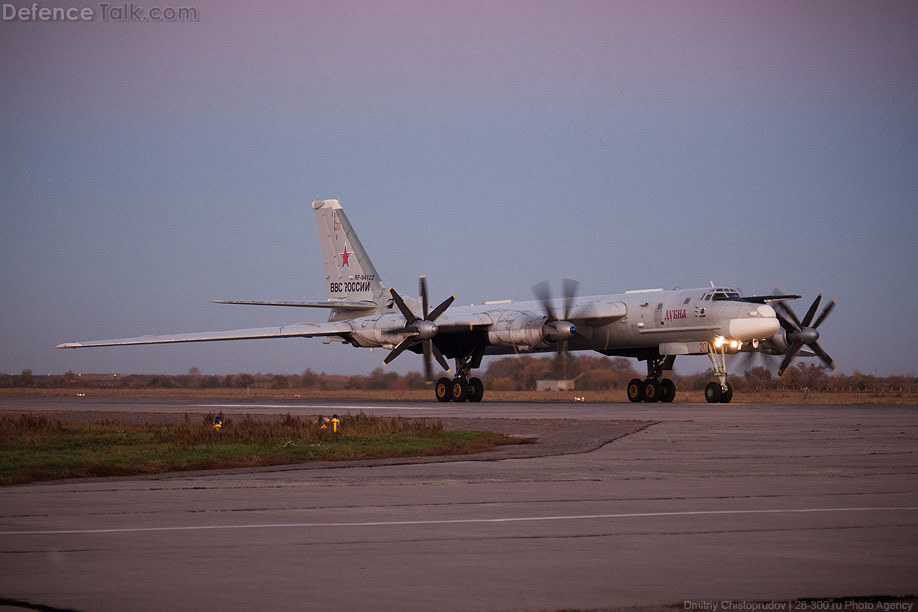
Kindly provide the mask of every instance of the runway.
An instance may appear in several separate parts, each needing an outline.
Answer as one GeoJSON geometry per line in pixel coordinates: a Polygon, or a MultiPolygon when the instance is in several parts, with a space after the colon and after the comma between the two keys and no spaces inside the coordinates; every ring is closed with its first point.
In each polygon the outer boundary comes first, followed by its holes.
{"type": "Polygon", "coordinates": [[[491,425],[526,423],[535,432],[567,427],[584,434],[611,421],[651,422],[649,426],[596,448],[561,453],[546,444],[543,456],[353,466],[342,464],[35,484],[0,489],[0,598],[72,610],[176,609],[443,610],[552,610],[674,605],[685,610],[689,601],[762,600],[918,594],[918,407],[727,404],[440,404],[387,402],[155,400],[75,398],[1,398],[0,410],[58,411],[257,414],[354,412],[481,420],[491,425]]]}

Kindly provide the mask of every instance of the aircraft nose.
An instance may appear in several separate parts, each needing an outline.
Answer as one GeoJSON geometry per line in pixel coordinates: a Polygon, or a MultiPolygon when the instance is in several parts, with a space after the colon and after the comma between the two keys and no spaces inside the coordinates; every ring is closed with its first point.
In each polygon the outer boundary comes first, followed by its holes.
{"type": "MultiPolygon", "coordinates": [[[[762,316],[753,317],[730,320],[728,328],[728,334],[730,338],[743,341],[760,340],[764,340],[772,337],[780,328],[780,324],[775,316],[768,317],[762,316]]],[[[768,305],[764,308],[772,309],[768,305]]]]}

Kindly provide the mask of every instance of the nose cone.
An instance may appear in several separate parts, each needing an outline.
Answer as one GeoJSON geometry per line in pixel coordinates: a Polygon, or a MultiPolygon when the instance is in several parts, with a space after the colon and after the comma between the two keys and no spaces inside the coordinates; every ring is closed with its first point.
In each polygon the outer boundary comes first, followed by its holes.
{"type": "MultiPolygon", "coordinates": [[[[764,340],[772,337],[779,330],[780,325],[776,317],[757,316],[748,318],[734,319],[730,319],[728,327],[728,337],[734,339],[743,341],[760,340],[764,340]]],[[[771,307],[765,307],[771,309],[771,307]]]]}

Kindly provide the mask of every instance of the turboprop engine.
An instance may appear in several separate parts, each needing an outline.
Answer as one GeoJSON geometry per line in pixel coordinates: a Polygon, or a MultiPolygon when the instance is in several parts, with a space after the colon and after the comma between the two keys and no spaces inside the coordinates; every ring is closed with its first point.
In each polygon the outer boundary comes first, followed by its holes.
{"type": "Polygon", "coordinates": [[[576,333],[576,327],[570,321],[555,320],[551,321],[547,316],[537,316],[519,311],[518,313],[505,313],[497,323],[489,328],[488,339],[491,345],[512,346],[521,351],[526,351],[546,348],[556,343],[565,341],[573,337],[576,333]]]}
{"type": "MultiPolygon", "coordinates": [[[[823,294],[818,294],[801,321],[792,309],[782,302],[777,302],[776,315],[781,327],[772,337],[754,348],[762,353],[776,355],[784,355],[778,371],[780,377],[798,354],[805,349],[818,356],[827,367],[834,368],[834,361],[822,348],[818,342],[820,334],[817,329],[837,304],[833,299],[816,318],[815,316],[823,294]]],[[[782,290],[776,289],[776,293],[782,290]]]]}

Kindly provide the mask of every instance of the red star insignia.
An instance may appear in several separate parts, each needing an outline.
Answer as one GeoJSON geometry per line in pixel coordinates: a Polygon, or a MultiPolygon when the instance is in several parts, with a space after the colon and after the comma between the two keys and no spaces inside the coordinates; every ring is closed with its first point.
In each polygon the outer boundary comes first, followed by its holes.
{"type": "Polygon", "coordinates": [[[342,259],[342,263],[343,265],[348,267],[349,269],[349,264],[348,260],[351,253],[347,252],[347,248],[346,245],[344,251],[341,255],[342,259]]]}

